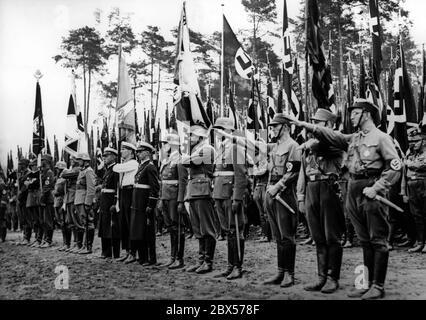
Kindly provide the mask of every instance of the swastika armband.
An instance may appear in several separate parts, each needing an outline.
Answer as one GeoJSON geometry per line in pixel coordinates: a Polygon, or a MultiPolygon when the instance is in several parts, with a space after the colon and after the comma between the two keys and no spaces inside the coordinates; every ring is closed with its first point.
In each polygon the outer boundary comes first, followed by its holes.
{"type": "Polygon", "coordinates": [[[400,160],[398,159],[393,159],[389,161],[389,166],[392,170],[396,171],[400,171],[402,168],[402,164],[400,160]]]}
{"type": "Polygon", "coordinates": [[[301,163],[299,162],[301,161],[295,161],[291,162],[287,162],[286,165],[287,172],[299,172],[301,163]]]}

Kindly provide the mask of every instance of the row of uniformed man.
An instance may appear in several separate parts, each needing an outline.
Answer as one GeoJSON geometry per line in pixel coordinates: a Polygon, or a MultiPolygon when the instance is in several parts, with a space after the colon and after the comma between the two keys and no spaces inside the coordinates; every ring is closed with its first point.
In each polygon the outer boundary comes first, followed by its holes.
{"type": "MultiPolygon", "coordinates": [[[[264,282],[289,287],[294,285],[296,250],[295,234],[298,222],[298,211],[305,212],[312,237],[316,244],[318,272],[318,281],[305,287],[308,291],[334,292],[338,289],[342,259],[341,235],[344,231],[344,210],[348,214],[360,241],[363,252],[363,262],[368,271],[367,287],[351,291],[348,296],[369,299],[383,298],[389,256],[388,243],[389,228],[387,195],[390,188],[400,181],[403,168],[406,173],[411,208],[419,225],[418,245],[424,247],[424,237],[426,166],[426,135],[420,130],[413,140],[416,150],[403,164],[391,137],[377,129],[380,118],[379,108],[365,100],[359,100],[350,108],[352,125],[359,130],[355,134],[345,135],[333,130],[335,114],[320,108],[313,118],[314,124],[303,122],[282,114],[277,114],[270,124],[275,142],[265,146],[268,159],[256,158],[253,170],[255,178],[255,197],[261,210],[266,211],[273,237],[277,244],[277,274],[264,282]],[[290,136],[291,124],[307,129],[312,138],[300,147],[290,136]],[[346,175],[347,187],[342,202],[335,184],[346,175]]],[[[247,218],[243,203],[248,183],[248,164],[236,159],[245,159],[247,140],[233,135],[234,125],[229,119],[219,118],[213,128],[224,137],[218,151],[210,145],[208,131],[200,126],[191,126],[190,156],[181,156],[179,149],[179,136],[171,134],[166,136],[162,149],[162,159],[159,174],[151,159],[153,147],[143,142],[136,146],[126,142],[121,143],[122,163],[116,164],[118,151],[107,147],[104,151],[105,170],[100,198],[99,235],[102,240],[102,255],[119,257],[120,243],[127,254],[119,260],[131,263],[139,256],[139,261],[147,265],[156,264],[155,245],[154,208],[162,211],[170,232],[171,260],[165,265],[172,269],[182,268],[185,242],[183,217],[185,210],[189,211],[193,232],[199,244],[197,264],[187,267],[186,271],[201,274],[211,272],[216,246],[215,209],[227,239],[228,266],[216,277],[241,278],[245,244],[243,231],[247,218]]],[[[72,225],[80,252],[90,253],[93,241],[93,218],[94,174],[86,154],[72,160],[72,167],[63,171],[55,185],[54,195],[58,196],[60,181],[64,179],[64,225],[72,225]],[[83,233],[87,233],[85,248],[82,243],[83,233]]],[[[46,247],[51,241],[47,201],[41,201],[43,216],[38,222],[44,225],[46,247]]],[[[42,173],[43,194],[49,190],[48,171],[42,173]]],[[[64,228],[64,248],[70,247],[71,232],[64,228]]],[[[31,213],[30,194],[38,187],[31,187],[32,179],[28,186],[27,211],[31,213]]],[[[40,228],[33,224],[40,242],[40,228]]],[[[31,173],[27,171],[25,180],[31,179],[31,173]]]]}

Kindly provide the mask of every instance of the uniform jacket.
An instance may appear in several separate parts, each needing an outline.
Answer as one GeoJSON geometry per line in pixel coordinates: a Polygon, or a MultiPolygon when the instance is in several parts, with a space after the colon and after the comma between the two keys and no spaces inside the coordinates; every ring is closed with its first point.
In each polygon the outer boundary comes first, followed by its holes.
{"type": "Polygon", "coordinates": [[[163,160],[160,169],[160,177],[161,181],[160,198],[162,200],[171,200],[176,199],[179,203],[184,201],[185,192],[187,181],[188,174],[186,168],[182,164],[180,155],[178,151],[175,151],[170,154],[170,156],[163,160]],[[176,181],[176,183],[170,183],[170,181],[176,181]]]}
{"type": "Polygon", "coordinates": [[[92,206],[95,195],[95,183],[96,177],[94,171],[90,166],[86,168],[81,170],[78,176],[76,184],[76,188],[74,204],[76,205],[80,205],[82,204],[92,206]]]}
{"type": "Polygon", "coordinates": [[[63,172],[62,177],[67,180],[66,181],[65,190],[65,195],[64,200],[65,204],[74,203],[75,198],[76,188],[77,179],[81,170],[80,166],[76,166],[67,170],[66,168],[63,172]]]}
{"type": "Polygon", "coordinates": [[[426,179],[426,140],[424,140],[423,139],[421,148],[419,152],[413,153],[409,152],[406,158],[405,163],[405,164],[407,168],[407,177],[410,178],[414,177],[418,178],[422,178],[426,179]]]}
{"type": "Polygon", "coordinates": [[[57,208],[62,207],[64,202],[65,191],[65,187],[66,183],[67,180],[60,176],[56,179],[56,180],[53,192],[54,200],[54,207],[57,208]]]}
{"type": "Polygon", "coordinates": [[[116,191],[119,177],[118,173],[114,172],[113,169],[114,164],[112,164],[105,169],[104,175],[102,179],[102,183],[99,206],[100,210],[99,223],[99,231],[98,236],[105,238],[120,238],[120,228],[118,218],[118,214],[116,213],[111,214],[110,208],[116,204],[116,193],[102,192],[102,190],[112,190],[116,191]]]}
{"type": "Polygon", "coordinates": [[[30,171],[26,177],[27,177],[26,182],[28,190],[27,200],[26,203],[26,207],[32,207],[39,206],[40,204],[40,173],[37,169],[37,171],[30,171]]]}
{"type": "Polygon", "coordinates": [[[182,161],[184,166],[188,169],[188,183],[186,189],[185,200],[205,198],[211,198],[212,194],[212,188],[211,184],[213,176],[214,165],[214,161],[216,154],[215,149],[205,140],[197,145],[192,149],[191,155],[183,157],[182,161]]]}
{"type": "Polygon", "coordinates": [[[24,205],[25,207],[26,203],[28,194],[28,188],[26,184],[24,183],[27,179],[27,176],[30,172],[31,171],[27,169],[27,170],[21,173],[20,174],[18,181],[19,187],[18,200],[20,205],[24,205]]]}
{"type": "Polygon", "coordinates": [[[150,189],[143,188],[139,188],[135,185],[132,196],[132,207],[130,219],[130,240],[142,240],[146,238],[147,218],[146,211],[147,207],[154,209],[158,200],[159,188],[160,190],[157,167],[150,161],[148,160],[141,163],[135,176],[135,184],[149,185],[150,189]]]}
{"type": "Polygon", "coordinates": [[[247,172],[245,158],[245,152],[244,148],[228,139],[227,139],[217,155],[215,161],[214,178],[213,199],[229,199],[241,201],[243,200],[245,191],[246,191],[248,182],[247,172]],[[233,172],[234,176],[221,175],[221,172],[233,172]]]}
{"type": "Polygon", "coordinates": [[[41,176],[42,182],[42,188],[41,203],[42,205],[53,204],[54,202],[53,194],[52,192],[54,188],[55,184],[55,177],[53,171],[50,169],[48,169],[43,171],[41,176]]]}
{"type": "Polygon", "coordinates": [[[280,142],[268,145],[268,149],[270,150],[269,155],[268,169],[269,173],[269,183],[274,184],[280,182],[287,187],[295,182],[299,173],[300,167],[301,156],[301,152],[302,151],[298,150],[299,145],[292,138],[288,138],[287,140],[281,143],[280,142]]]}
{"type": "Polygon", "coordinates": [[[368,172],[375,171],[381,172],[380,178],[372,186],[376,192],[384,194],[388,191],[390,187],[400,179],[401,175],[402,164],[394,143],[390,136],[376,128],[374,128],[367,133],[362,132],[358,132],[348,137],[339,132],[334,131],[328,128],[319,127],[315,127],[314,134],[321,140],[329,143],[337,148],[347,151],[346,159],[344,159],[344,163],[351,174],[360,175],[368,174],[368,172]]]}
{"type": "Polygon", "coordinates": [[[119,182],[120,188],[124,187],[125,186],[133,186],[135,182],[135,176],[138,170],[139,165],[137,161],[133,159],[123,163],[115,164],[113,168],[113,171],[119,173],[119,182]]]}
{"type": "Polygon", "coordinates": [[[306,187],[307,182],[313,178],[320,177],[324,178],[327,176],[334,176],[336,180],[340,177],[344,152],[340,150],[321,142],[316,139],[310,139],[305,144],[306,148],[302,154],[301,165],[296,188],[298,201],[304,201],[305,197],[306,187]]]}

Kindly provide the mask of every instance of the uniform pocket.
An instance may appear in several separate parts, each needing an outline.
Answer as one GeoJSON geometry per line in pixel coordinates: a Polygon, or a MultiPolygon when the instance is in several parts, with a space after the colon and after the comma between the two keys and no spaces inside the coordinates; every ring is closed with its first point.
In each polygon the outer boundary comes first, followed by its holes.
{"type": "Polygon", "coordinates": [[[211,194],[211,190],[210,179],[206,178],[198,178],[200,179],[196,179],[190,180],[188,187],[189,188],[188,195],[197,197],[198,196],[210,196],[211,194]]]}

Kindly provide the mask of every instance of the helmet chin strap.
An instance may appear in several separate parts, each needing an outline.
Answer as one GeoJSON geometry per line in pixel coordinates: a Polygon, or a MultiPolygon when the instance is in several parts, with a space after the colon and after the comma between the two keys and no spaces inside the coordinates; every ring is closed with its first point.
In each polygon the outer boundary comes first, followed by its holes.
{"type": "Polygon", "coordinates": [[[281,127],[278,133],[274,138],[273,136],[272,142],[275,143],[276,143],[281,135],[284,125],[285,124],[281,124],[281,127]]]}
{"type": "Polygon", "coordinates": [[[361,120],[365,112],[364,108],[363,110],[362,108],[362,112],[358,121],[358,124],[356,126],[357,129],[360,129],[360,126],[361,120]]]}

